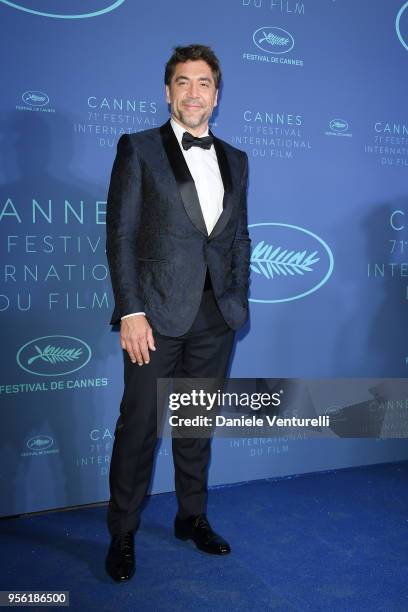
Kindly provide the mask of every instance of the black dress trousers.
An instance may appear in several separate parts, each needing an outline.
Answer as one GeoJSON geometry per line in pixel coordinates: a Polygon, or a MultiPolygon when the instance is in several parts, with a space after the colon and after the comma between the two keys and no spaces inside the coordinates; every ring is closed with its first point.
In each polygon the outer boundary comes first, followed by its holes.
{"type": "MultiPolygon", "coordinates": [[[[127,352],[123,350],[124,364],[124,392],[120,407],[120,415],[116,425],[109,479],[111,496],[108,508],[108,527],[111,535],[137,530],[140,520],[140,509],[150,482],[157,439],[157,378],[226,378],[235,333],[226,323],[218,307],[211,289],[205,289],[196,318],[188,332],[178,337],[165,336],[153,331],[157,351],[150,351],[150,363],[142,366],[132,363],[127,352]]],[[[211,442],[210,438],[175,438],[171,441],[175,471],[175,484],[178,503],[178,517],[185,518],[206,512],[208,470],[211,442]]]]}

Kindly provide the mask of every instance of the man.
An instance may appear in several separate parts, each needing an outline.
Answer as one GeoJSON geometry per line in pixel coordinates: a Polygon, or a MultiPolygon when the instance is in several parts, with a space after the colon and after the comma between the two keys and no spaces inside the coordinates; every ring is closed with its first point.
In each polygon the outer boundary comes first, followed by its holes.
{"type": "MultiPolygon", "coordinates": [[[[140,523],[140,508],[149,485],[157,436],[156,424],[157,378],[222,378],[226,376],[235,330],[244,324],[248,317],[249,240],[247,225],[246,197],[248,166],[247,155],[214,136],[208,129],[208,121],[216,105],[221,77],[219,62],[212,50],[202,44],[176,48],[165,68],[166,98],[171,110],[171,118],[162,127],[120,137],[109,190],[107,214],[107,254],[115,300],[111,324],[120,323],[120,339],[123,350],[125,386],[115,433],[110,472],[111,496],[108,511],[108,526],[112,538],[106,561],[107,572],[116,581],[128,580],[134,574],[134,534],[140,523]]],[[[175,522],[175,536],[183,540],[191,539],[199,549],[211,554],[228,554],[230,545],[213,531],[206,516],[208,466],[210,455],[210,438],[173,438],[172,442],[178,510],[175,522]]]]}

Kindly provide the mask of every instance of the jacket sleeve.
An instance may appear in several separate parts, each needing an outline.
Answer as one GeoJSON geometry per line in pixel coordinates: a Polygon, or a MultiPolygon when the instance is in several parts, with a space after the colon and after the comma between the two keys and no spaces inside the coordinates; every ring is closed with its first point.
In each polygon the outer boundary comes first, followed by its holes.
{"type": "Polygon", "coordinates": [[[139,231],[142,203],[142,175],[140,161],[129,134],[123,134],[118,142],[117,153],[113,166],[110,183],[107,202],[106,233],[107,231],[106,250],[115,301],[120,317],[131,313],[144,311],[145,303],[139,294],[138,283],[137,236],[139,231]]]}
{"type": "Polygon", "coordinates": [[[233,243],[232,270],[233,281],[232,286],[234,290],[242,294],[247,299],[249,284],[249,275],[250,247],[251,241],[249,237],[247,215],[247,200],[248,178],[248,156],[244,152],[244,166],[241,184],[241,191],[239,207],[237,228],[233,243]]]}

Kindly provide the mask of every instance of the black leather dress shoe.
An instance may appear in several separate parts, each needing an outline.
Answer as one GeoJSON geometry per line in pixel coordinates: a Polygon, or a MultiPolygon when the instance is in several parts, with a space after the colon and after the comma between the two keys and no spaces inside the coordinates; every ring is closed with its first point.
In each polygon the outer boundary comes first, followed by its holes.
{"type": "Polygon", "coordinates": [[[106,559],[105,567],[108,574],[114,581],[119,582],[129,580],[133,575],[135,571],[134,542],[134,532],[125,532],[114,536],[113,535],[106,559]]]}
{"type": "Polygon", "coordinates": [[[230,546],[223,538],[213,531],[205,514],[196,516],[192,516],[186,519],[181,519],[176,516],[175,523],[175,535],[178,539],[185,540],[192,539],[199,549],[207,553],[222,555],[229,554],[231,550],[230,546]]]}

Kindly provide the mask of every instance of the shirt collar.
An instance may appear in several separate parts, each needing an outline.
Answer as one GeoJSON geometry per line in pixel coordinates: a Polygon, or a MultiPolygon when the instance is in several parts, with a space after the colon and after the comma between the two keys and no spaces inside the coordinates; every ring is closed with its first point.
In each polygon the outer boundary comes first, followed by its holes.
{"type": "MultiPolygon", "coordinates": [[[[174,132],[180,145],[181,145],[182,137],[184,132],[189,130],[182,126],[176,121],[175,121],[173,117],[171,117],[170,122],[174,132]]],[[[208,126],[207,129],[199,136],[202,137],[206,136],[210,133],[209,132],[208,126]]]]}

